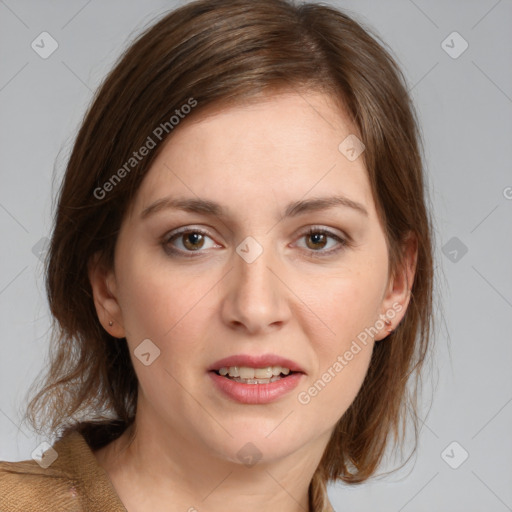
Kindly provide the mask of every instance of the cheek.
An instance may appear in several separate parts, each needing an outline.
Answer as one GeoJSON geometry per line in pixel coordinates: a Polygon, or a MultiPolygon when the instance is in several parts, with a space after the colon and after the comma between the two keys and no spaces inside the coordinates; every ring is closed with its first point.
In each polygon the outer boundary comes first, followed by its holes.
{"type": "Polygon", "coordinates": [[[320,422],[330,428],[339,420],[348,409],[358,394],[367,372],[373,348],[373,343],[360,344],[349,345],[348,349],[333,357],[323,368],[316,378],[310,380],[307,387],[299,392],[297,398],[300,405],[303,409],[303,413],[313,421],[320,422]]]}
{"type": "Polygon", "coordinates": [[[359,391],[367,372],[373,350],[375,330],[372,330],[377,320],[386,277],[384,269],[369,266],[366,262],[362,263],[363,271],[352,271],[327,279],[312,292],[309,287],[309,295],[305,302],[314,305],[314,310],[319,320],[308,322],[303,328],[308,329],[308,337],[314,349],[318,366],[314,368],[314,373],[297,395],[298,402],[306,408],[305,413],[314,416],[320,414],[323,422],[330,425],[336,422],[350,406],[359,391]]]}
{"type": "MultiPolygon", "coordinates": [[[[140,384],[149,400],[159,404],[159,410],[166,410],[169,403],[179,403],[184,411],[187,405],[181,386],[191,390],[195,384],[191,379],[190,365],[204,358],[204,341],[207,337],[211,325],[208,293],[215,282],[198,275],[187,274],[185,279],[182,271],[176,270],[172,271],[167,267],[139,262],[135,258],[123,268],[122,285],[120,293],[127,340],[132,354],[143,339],[150,339],[160,350],[160,354],[154,365],[144,366],[133,357],[134,365],[140,384]]],[[[194,408],[194,415],[199,413],[194,408]]]]}
{"type": "Polygon", "coordinates": [[[310,304],[318,319],[314,324],[309,322],[308,327],[310,339],[318,342],[320,351],[331,358],[335,353],[342,352],[350,345],[350,341],[374,325],[379,316],[383,289],[385,284],[385,275],[378,269],[373,270],[367,265],[363,271],[348,271],[342,275],[328,276],[315,287],[313,292],[310,286],[309,291],[303,290],[306,304],[310,304]],[[322,327],[319,331],[318,327],[322,327]]]}
{"type": "Polygon", "coordinates": [[[122,284],[119,295],[125,328],[134,337],[152,337],[164,343],[168,337],[181,330],[199,327],[200,323],[190,321],[191,316],[195,316],[197,321],[197,310],[201,310],[202,303],[213,283],[209,282],[202,273],[195,274],[188,272],[186,278],[183,277],[183,271],[169,264],[157,262],[154,256],[150,257],[142,255],[134,255],[120,267],[120,280],[122,284]]]}

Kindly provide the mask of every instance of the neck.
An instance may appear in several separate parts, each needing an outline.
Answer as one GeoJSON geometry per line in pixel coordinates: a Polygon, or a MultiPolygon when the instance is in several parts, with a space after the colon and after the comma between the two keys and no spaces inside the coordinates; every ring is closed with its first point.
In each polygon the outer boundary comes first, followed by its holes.
{"type": "Polygon", "coordinates": [[[244,464],[237,460],[229,460],[221,453],[217,453],[196,439],[191,439],[168,427],[154,428],[158,423],[148,414],[141,415],[139,408],[135,422],[121,437],[95,453],[99,463],[107,472],[121,500],[130,512],[137,512],[150,509],[156,512],[183,511],[194,512],[206,509],[210,512],[221,512],[228,508],[248,512],[266,510],[277,510],[281,512],[309,512],[309,485],[330,436],[329,432],[287,456],[266,462],[260,461],[252,465],[244,464]]]}

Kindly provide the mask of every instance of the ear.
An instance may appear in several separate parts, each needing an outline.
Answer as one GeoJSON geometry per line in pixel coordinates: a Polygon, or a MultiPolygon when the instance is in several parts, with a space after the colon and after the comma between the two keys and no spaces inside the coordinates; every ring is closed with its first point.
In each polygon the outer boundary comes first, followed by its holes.
{"type": "Polygon", "coordinates": [[[100,252],[94,254],[88,263],[88,275],[92,290],[95,307],[100,322],[105,330],[114,337],[121,338],[125,337],[125,331],[122,316],[122,311],[116,296],[116,284],[114,271],[106,269],[100,258],[100,252]]]}
{"type": "Polygon", "coordinates": [[[395,276],[390,276],[388,286],[383,298],[381,306],[382,309],[379,317],[383,322],[388,321],[375,337],[375,341],[382,340],[391,334],[388,330],[395,330],[405,314],[410,301],[411,291],[416,270],[418,247],[416,236],[411,231],[402,246],[403,261],[395,276]]]}

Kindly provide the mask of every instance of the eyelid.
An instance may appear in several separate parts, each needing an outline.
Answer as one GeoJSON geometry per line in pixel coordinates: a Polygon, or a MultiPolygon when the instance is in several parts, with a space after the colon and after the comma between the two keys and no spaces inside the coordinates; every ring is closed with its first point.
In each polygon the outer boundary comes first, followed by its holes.
{"type": "MultiPolygon", "coordinates": [[[[184,226],[171,231],[165,234],[162,238],[161,243],[166,245],[174,238],[176,238],[183,234],[190,233],[199,233],[202,235],[206,236],[214,241],[217,246],[218,244],[213,238],[209,232],[203,228],[197,227],[193,225],[188,226],[184,226]]],[[[189,253],[193,253],[195,251],[185,251],[189,253]]],[[[181,253],[184,251],[176,249],[181,253]]]]}
{"type": "MultiPolygon", "coordinates": [[[[332,255],[352,245],[352,238],[344,233],[339,234],[332,229],[319,225],[311,225],[301,231],[297,238],[299,240],[310,234],[324,234],[338,242],[338,247],[332,248],[326,251],[321,250],[317,251],[300,248],[310,255],[319,257],[332,255]]],[[[161,242],[167,252],[180,256],[189,257],[197,257],[207,251],[200,249],[196,251],[185,251],[173,247],[168,249],[169,242],[180,235],[187,233],[199,233],[213,240],[218,247],[218,245],[208,231],[203,228],[197,227],[193,225],[189,225],[178,228],[167,233],[162,237],[161,242]]]]}
{"type": "Polygon", "coordinates": [[[184,233],[193,232],[197,232],[205,235],[210,236],[210,235],[207,230],[203,229],[205,228],[198,227],[194,225],[188,225],[176,229],[166,233],[163,238],[168,240],[180,234],[184,233]]]}
{"type": "Polygon", "coordinates": [[[307,234],[321,232],[330,235],[334,237],[338,237],[346,240],[347,242],[351,240],[351,238],[341,230],[336,230],[332,228],[322,225],[311,225],[306,228],[300,232],[300,236],[303,236],[307,234]]]}
{"type": "Polygon", "coordinates": [[[339,234],[332,229],[319,225],[311,225],[300,233],[298,240],[300,240],[304,237],[311,234],[323,234],[337,241],[339,246],[326,250],[321,250],[317,251],[305,249],[310,255],[321,257],[324,256],[326,257],[336,253],[341,250],[352,245],[352,241],[350,237],[343,233],[339,234]]]}

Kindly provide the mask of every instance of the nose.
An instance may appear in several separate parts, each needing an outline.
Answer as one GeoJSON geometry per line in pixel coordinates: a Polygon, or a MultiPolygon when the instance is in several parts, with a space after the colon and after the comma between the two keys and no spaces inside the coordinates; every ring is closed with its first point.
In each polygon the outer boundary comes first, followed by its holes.
{"type": "Polygon", "coordinates": [[[271,332],[282,327],[289,321],[291,314],[289,303],[290,292],[284,283],[284,279],[279,272],[279,264],[272,254],[270,249],[265,249],[255,260],[249,263],[237,253],[233,253],[234,267],[226,277],[226,290],[222,303],[221,312],[223,321],[233,329],[243,331],[249,334],[262,334],[271,332]]]}

